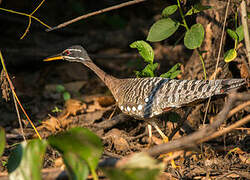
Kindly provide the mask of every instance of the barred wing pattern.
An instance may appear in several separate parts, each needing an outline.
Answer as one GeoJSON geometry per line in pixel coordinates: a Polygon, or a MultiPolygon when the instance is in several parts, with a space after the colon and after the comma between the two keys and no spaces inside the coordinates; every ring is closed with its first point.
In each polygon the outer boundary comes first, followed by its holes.
{"type": "Polygon", "coordinates": [[[160,114],[164,112],[164,109],[169,108],[177,108],[192,102],[200,99],[204,99],[214,95],[222,94],[226,93],[229,89],[236,88],[245,83],[244,79],[233,79],[225,80],[227,79],[206,81],[204,80],[179,80],[156,77],[152,78],[144,78],[126,79],[122,79],[116,89],[113,93],[117,99],[118,105],[123,112],[130,115],[140,118],[151,118],[160,114]]]}
{"type": "Polygon", "coordinates": [[[118,105],[124,113],[144,119],[147,118],[151,118],[164,112],[167,108],[179,107],[199,99],[203,99],[214,95],[226,93],[230,89],[239,87],[245,83],[244,79],[236,79],[207,81],[201,80],[174,80],[160,77],[144,78],[120,79],[111,76],[95,65],[88,55],[86,50],[82,46],[76,45],[64,50],[61,54],[44,59],[47,61],[62,59],[71,62],[78,62],[83,64],[89,68],[98,75],[100,79],[105,83],[112,93],[117,102],[118,105]]]}

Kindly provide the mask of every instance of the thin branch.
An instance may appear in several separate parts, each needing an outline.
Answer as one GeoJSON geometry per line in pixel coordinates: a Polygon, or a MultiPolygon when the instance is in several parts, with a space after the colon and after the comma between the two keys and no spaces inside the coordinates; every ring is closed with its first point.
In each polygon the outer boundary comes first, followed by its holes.
{"type": "Polygon", "coordinates": [[[22,122],[20,117],[20,113],[17,105],[17,102],[14,95],[13,90],[12,93],[14,102],[17,115],[19,124],[21,131],[22,136],[24,140],[25,142],[26,140],[25,135],[24,134],[22,122]]]}
{"type": "Polygon", "coordinates": [[[52,28],[46,24],[39,19],[33,16],[33,15],[44,2],[46,0],[42,0],[42,1],[31,14],[28,14],[16,11],[3,8],[0,8],[0,10],[1,10],[15,14],[21,15],[29,17],[29,22],[27,27],[24,33],[20,39],[23,39],[29,30],[31,23],[31,18],[35,19],[37,21],[43,25],[48,28],[52,28]]]}
{"type": "Polygon", "coordinates": [[[46,0],[42,0],[42,1],[35,9],[30,15],[29,13],[29,22],[27,27],[24,33],[20,39],[23,39],[26,35],[28,32],[31,25],[31,18],[34,13],[39,9],[44,2],[46,0]]]}
{"type": "Polygon", "coordinates": [[[250,106],[250,101],[246,101],[248,102],[245,102],[239,105],[233,109],[229,112],[228,117],[229,118],[239,111],[248,106],[250,106]]]}
{"type": "MultiPolygon", "coordinates": [[[[228,0],[226,8],[224,20],[223,25],[221,36],[219,48],[217,59],[216,64],[214,75],[214,80],[216,77],[216,75],[218,71],[217,69],[218,69],[219,62],[221,54],[222,46],[223,41],[224,37],[226,23],[228,12],[229,7],[230,3],[230,0],[228,0]]],[[[203,124],[205,123],[205,119],[206,119],[209,106],[210,105],[211,97],[209,97],[208,102],[206,107],[205,116],[204,114],[203,124]]]]}
{"type": "Polygon", "coordinates": [[[147,0],[135,0],[131,1],[119,4],[120,5],[111,6],[111,7],[100,10],[93,12],[83,15],[71,20],[65,22],[54,27],[47,29],[46,30],[47,32],[61,28],[62,28],[68,25],[83,19],[85,19],[92,16],[100,14],[106,12],[117,9],[128,6],[139,3],[146,1],[147,0]]]}
{"type": "Polygon", "coordinates": [[[247,52],[248,64],[248,68],[249,70],[250,62],[250,40],[248,26],[247,19],[246,4],[245,0],[242,0],[240,7],[241,7],[241,18],[244,34],[244,38],[247,52]]]}
{"type": "Polygon", "coordinates": [[[210,136],[207,137],[203,139],[198,143],[200,143],[216,138],[225,134],[232,131],[238,127],[239,127],[249,122],[250,122],[250,115],[249,115],[245,117],[233,124],[222,130],[218,131],[214,133],[210,136]]]}
{"type": "Polygon", "coordinates": [[[21,104],[21,103],[15,92],[14,87],[11,80],[10,79],[5,65],[3,57],[1,51],[0,52],[0,58],[2,65],[4,71],[7,79],[9,83],[9,85],[11,89],[13,95],[20,107],[23,112],[28,120],[32,127],[36,133],[40,140],[42,139],[39,133],[33,123],[30,119],[26,112],[21,104]]]}

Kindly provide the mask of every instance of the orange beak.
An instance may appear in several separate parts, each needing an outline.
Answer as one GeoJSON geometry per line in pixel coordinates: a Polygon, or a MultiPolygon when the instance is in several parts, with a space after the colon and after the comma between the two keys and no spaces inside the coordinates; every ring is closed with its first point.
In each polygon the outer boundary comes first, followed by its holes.
{"type": "Polygon", "coordinates": [[[42,61],[50,61],[59,60],[63,60],[63,56],[60,54],[56,55],[55,55],[47,58],[42,61]]]}

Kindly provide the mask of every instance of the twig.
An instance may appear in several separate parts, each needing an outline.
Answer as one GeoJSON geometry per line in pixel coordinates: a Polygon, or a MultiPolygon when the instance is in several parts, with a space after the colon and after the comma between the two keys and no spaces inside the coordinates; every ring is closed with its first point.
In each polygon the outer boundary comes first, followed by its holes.
{"type": "Polygon", "coordinates": [[[23,128],[23,127],[20,116],[19,110],[17,104],[17,102],[14,95],[13,90],[12,93],[14,102],[17,115],[19,124],[21,131],[22,136],[24,140],[25,142],[26,140],[24,133],[23,128]]]}
{"type": "Polygon", "coordinates": [[[23,39],[29,30],[31,23],[31,18],[35,19],[37,21],[48,28],[52,28],[46,24],[39,19],[33,16],[33,15],[44,2],[46,0],[42,0],[42,1],[37,7],[31,14],[28,14],[16,11],[3,8],[0,7],[0,11],[1,10],[12,13],[21,15],[29,17],[29,22],[27,27],[24,33],[20,39],[23,39]]]}
{"type": "Polygon", "coordinates": [[[6,68],[5,65],[3,57],[1,51],[0,52],[0,58],[2,65],[4,71],[7,79],[9,83],[12,93],[15,99],[19,105],[21,109],[25,115],[32,127],[36,133],[40,140],[42,139],[39,133],[33,123],[30,119],[26,112],[21,104],[21,103],[15,92],[14,87],[10,79],[6,68]]]}
{"type": "Polygon", "coordinates": [[[249,70],[250,62],[250,40],[248,27],[247,20],[246,4],[245,0],[242,0],[240,7],[241,7],[241,18],[244,34],[244,38],[247,52],[248,64],[248,68],[249,70]]]}
{"type": "MultiPolygon", "coordinates": [[[[24,133],[22,124],[19,111],[17,104],[17,103],[14,92],[14,87],[12,83],[9,79],[10,79],[8,75],[7,70],[3,68],[3,71],[6,78],[7,79],[12,93],[13,99],[14,102],[17,115],[19,124],[21,130],[21,134],[24,140],[25,142],[26,140],[24,133]]],[[[3,64],[3,60],[4,62],[2,55],[0,51],[0,56],[2,64],[3,64]]]]}
{"type": "Polygon", "coordinates": [[[100,10],[93,12],[83,15],[71,20],[65,22],[54,27],[47,29],[46,30],[47,32],[61,28],[78,21],[84,19],[85,19],[92,16],[100,14],[106,12],[117,9],[128,6],[139,3],[146,1],[147,0],[134,0],[132,1],[131,1],[119,4],[120,5],[111,6],[111,7],[100,10]]]}
{"type": "MultiPolygon", "coordinates": [[[[218,71],[217,69],[218,69],[219,62],[221,54],[223,40],[225,31],[226,21],[229,7],[230,3],[230,0],[228,0],[226,8],[226,9],[223,25],[222,32],[220,42],[218,54],[216,64],[214,75],[214,80],[216,77],[216,75],[218,71]]],[[[204,125],[205,121],[205,120],[207,116],[209,105],[210,105],[211,97],[209,97],[206,108],[204,117],[203,122],[204,125]]]]}
{"type": "Polygon", "coordinates": [[[23,39],[26,35],[28,33],[31,23],[31,18],[33,14],[37,11],[44,2],[46,0],[42,0],[42,1],[35,9],[30,15],[29,13],[29,22],[27,27],[24,33],[20,39],[23,39]]]}
{"type": "Polygon", "coordinates": [[[210,136],[203,139],[198,143],[200,143],[210,140],[223,135],[235,129],[236,128],[241,126],[245,124],[250,121],[250,115],[249,115],[245,117],[233,124],[222,130],[218,131],[214,133],[210,136]]]}
{"type": "Polygon", "coordinates": [[[222,68],[221,67],[217,67],[219,68],[209,77],[209,81],[210,80],[216,79],[216,75],[220,72],[222,72],[222,68]]]}
{"type": "Polygon", "coordinates": [[[239,105],[233,109],[229,112],[228,117],[229,118],[242,109],[248,106],[250,106],[250,101],[246,101],[248,102],[245,102],[239,105]]]}
{"type": "Polygon", "coordinates": [[[237,101],[242,100],[240,101],[246,100],[250,100],[250,94],[248,93],[232,93],[229,97],[228,101],[227,102],[224,106],[221,112],[214,118],[215,120],[213,123],[206,127],[192,134],[170,142],[166,144],[162,144],[154,147],[145,152],[149,153],[152,156],[157,156],[164,153],[172,152],[177,150],[181,150],[194,147],[199,143],[203,142],[205,141],[200,141],[203,139],[213,134],[216,130],[227,118],[227,116],[230,110],[235,103],[237,101]]]}

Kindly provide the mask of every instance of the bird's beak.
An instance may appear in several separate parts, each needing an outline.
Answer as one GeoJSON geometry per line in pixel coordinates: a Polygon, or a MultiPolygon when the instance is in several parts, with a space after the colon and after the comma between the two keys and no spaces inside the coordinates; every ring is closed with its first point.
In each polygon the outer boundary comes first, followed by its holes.
{"type": "Polygon", "coordinates": [[[52,56],[45,59],[42,61],[50,61],[59,60],[63,60],[63,58],[62,54],[58,54],[53,56],[52,56]]]}

